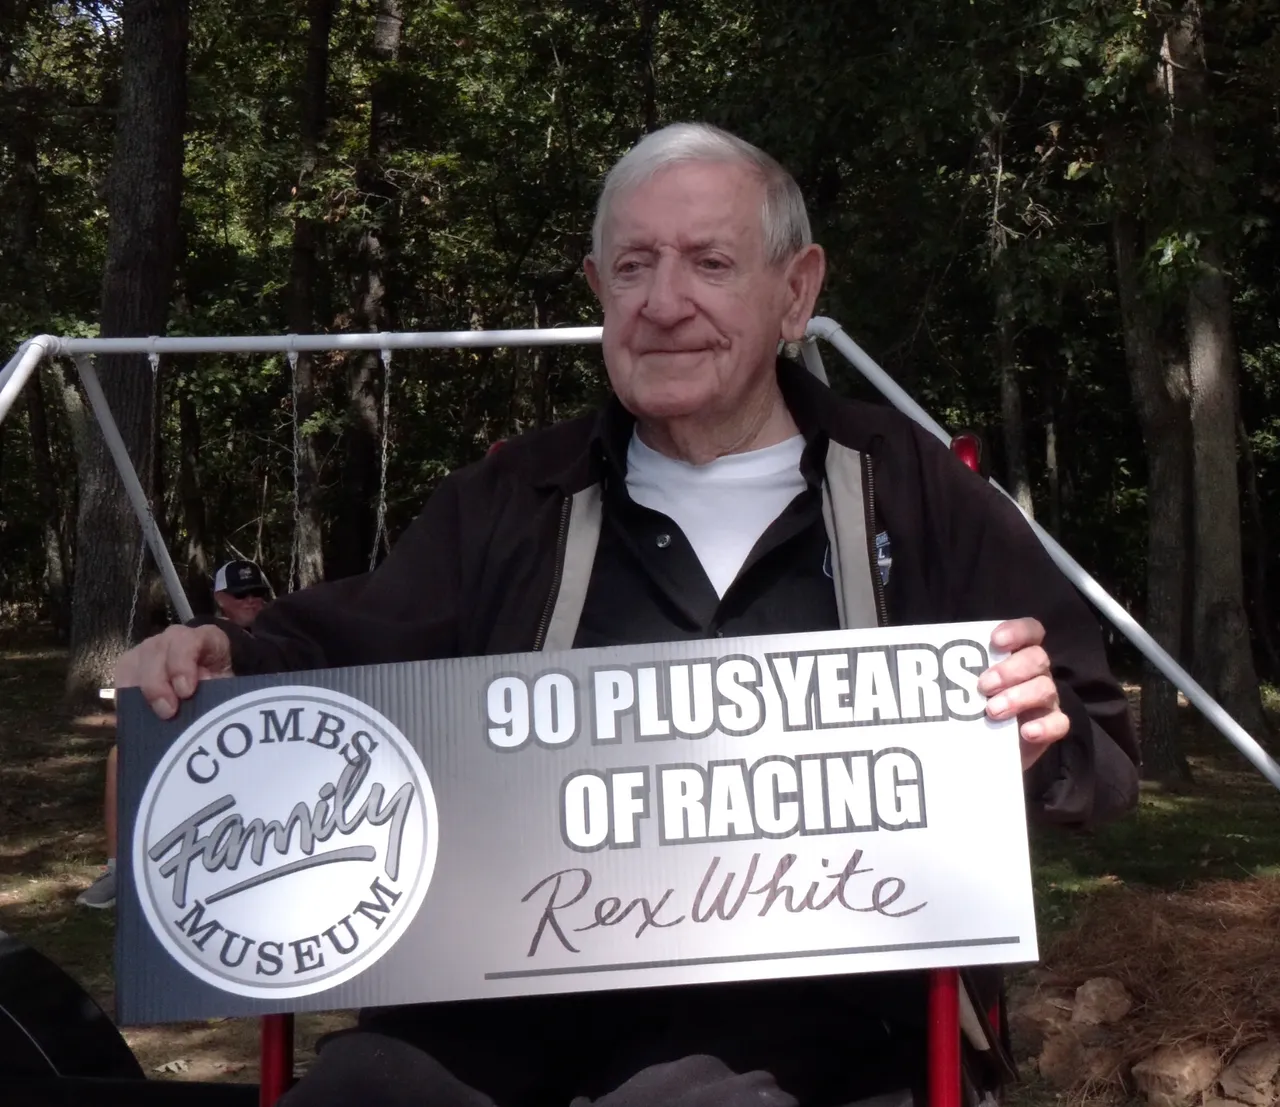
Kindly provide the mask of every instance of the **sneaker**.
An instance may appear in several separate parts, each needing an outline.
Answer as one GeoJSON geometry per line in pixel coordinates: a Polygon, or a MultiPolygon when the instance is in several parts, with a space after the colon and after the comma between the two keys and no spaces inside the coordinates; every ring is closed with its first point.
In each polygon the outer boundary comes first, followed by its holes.
{"type": "Polygon", "coordinates": [[[79,905],[95,909],[108,909],[114,907],[116,900],[116,873],[114,868],[106,868],[98,879],[77,897],[76,901],[79,905]]]}

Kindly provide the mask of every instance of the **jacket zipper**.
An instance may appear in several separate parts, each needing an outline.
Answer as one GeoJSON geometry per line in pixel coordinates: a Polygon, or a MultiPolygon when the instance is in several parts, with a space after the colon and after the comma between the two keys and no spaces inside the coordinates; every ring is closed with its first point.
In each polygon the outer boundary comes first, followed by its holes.
{"type": "Polygon", "coordinates": [[[567,538],[572,502],[572,498],[566,495],[562,502],[556,546],[556,559],[552,583],[537,630],[533,650],[538,652],[542,649],[552,616],[563,576],[564,563],[567,551],[567,538]]]}
{"type": "Polygon", "coordinates": [[[872,461],[869,453],[861,452],[863,470],[865,495],[864,496],[865,526],[869,558],[879,626],[888,626],[887,606],[883,581],[878,562],[878,552],[876,544],[877,526],[875,504],[875,485],[872,461]]]}

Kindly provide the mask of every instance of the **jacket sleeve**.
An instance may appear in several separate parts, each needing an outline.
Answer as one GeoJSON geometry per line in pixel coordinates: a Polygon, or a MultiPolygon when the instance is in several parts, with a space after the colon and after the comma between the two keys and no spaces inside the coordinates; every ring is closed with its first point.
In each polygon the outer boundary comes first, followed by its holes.
{"type": "Polygon", "coordinates": [[[220,622],[231,638],[233,672],[242,675],[428,659],[456,653],[462,589],[459,474],[446,479],[394,546],[388,557],[372,572],[313,586],[278,598],[259,614],[251,633],[220,622]]]}
{"type": "Polygon", "coordinates": [[[1052,746],[1024,776],[1029,812],[1037,821],[1077,827],[1096,825],[1129,811],[1137,803],[1139,751],[1125,694],[1110,671],[1097,616],[1069,580],[1061,573],[1016,507],[930,436],[917,429],[916,442],[930,502],[927,511],[940,522],[940,548],[949,551],[947,585],[956,619],[1036,617],[1046,628],[1045,643],[1063,710],[1071,722],[1068,737],[1052,746]]]}

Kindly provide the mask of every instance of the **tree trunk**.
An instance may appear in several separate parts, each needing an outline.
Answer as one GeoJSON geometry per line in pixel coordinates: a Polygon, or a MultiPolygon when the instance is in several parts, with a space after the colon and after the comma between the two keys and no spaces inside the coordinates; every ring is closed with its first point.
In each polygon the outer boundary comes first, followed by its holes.
{"type": "Polygon", "coordinates": [[[997,294],[997,352],[999,364],[1003,440],[1005,455],[1007,488],[1023,511],[1032,516],[1034,512],[1027,458],[1021,387],[1015,338],[1010,276],[998,257],[995,263],[999,287],[997,294]]]}
{"type": "Polygon", "coordinates": [[[43,517],[41,535],[44,560],[44,579],[50,616],[58,641],[67,641],[70,631],[70,608],[64,554],[64,538],[61,532],[61,506],[58,490],[60,482],[50,437],[47,409],[39,374],[34,374],[27,386],[26,394],[34,473],[39,501],[43,517]]]}
{"type": "MultiPolygon", "coordinates": [[[[329,65],[329,50],[334,0],[307,0],[308,29],[306,70],[299,98],[301,130],[301,161],[296,200],[299,212],[294,221],[289,296],[289,326],[294,333],[312,333],[317,326],[316,291],[324,226],[307,208],[315,201],[314,179],[328,119],[327,89],[329,65]]],[[[307,587],[324,579],[323,539],[321,501],[321,459],[315,434],[300,430],[296,442],[296,566],[298,587],[307,587]]],[[[296,408],[293,417],[303,428],[319,409],[315,354],[300,351],[293,370],[296,408]]]]}
{"type": "MultiPolygon", "coordinates": [[[[80,393],[74,385],[68,383],[59,362],[48,359],[41,364],[40,371],[46,402],[54,404],[61,416],[68,435],[72,457],[78,459],[87,452],[92,418],[80,393]]],[[[66,575],[68,632],[69,634],[75,571],[74,552],[76,545],[77,509],[78,501],[78,464],[67,474],[61,474],[58,527],[62,538],[62,560],[66,575]]]]}
{"type": "MultiPolygon", "coordinates": [[[[353,329],[374,332],[391,329],[391,306],[387,288],[390,246],[395,218],[395,189],[387,175],[387,164],[393,150],[397,119],[394,68],[398,58],[403,28],[402,0],[378,0],[372,51],[375,74],[372,82],[368,150],[357,174],[370,212],[357,251],[357,278],[353,309],[353,329]]],[[[372,350],[348,360],[347,460],[343,472],[343,521],[335,547],[340,563],[340,576],[368,569],[374,535],[375,512],[379,491],[381,419],[379,397],[380,357],[372,350]]]]}
{"type": "MultiPolygon", "coordinates": [[[[38,234],[42,213],[38,139],[41,130],[31,103],[31,88],[8,88],[11,80],[12,43],[7,35],[0,49],[4,59],[0,64],[0,80],[19,106],[9,132],[12,166],[11,187],[14,193],[9,257],[11,290],[24,318],[12,320],[23,332],[41,328],[48,313],[38,234]]],[[[70,598],[68,590],[65,536],[62,529],[61,481],[50,435],[48,413],[39,372],[27,384],[26,398],[36,492],[42,513],[41,536],[47,609],[58,641],[67,642],[70,632],[70,598]]],[[[25,25],[31,7],[25,3],[14,10],[14,34],[25,25]]]]}
{"type": "Polygon", "coordinates": [[[988,233],[990,249],[990,271],[995,303],[996,353],[1000,390],[1006,488],[1023,511],[1030,517],[1034,511],[1029,476],[1016,337],[1016,312],[1013,293],[1013,277],[1009,262],[1009,232],[1002,222],[1003,184],[1003,120],[1007,115],[1007,111],[993,131],[985,136],[984,143],[992,181],[992,204],[988,233]]]}
{"type": "MultiPolygon", "coordinates": [[[[122,13],[122,56],[114,151],[107,189],[109,225],[99,327],[103,336],[144,336],[165,331],[176,260],[182,173],[188,0],[126,0],[122,13]]],[[[79,502],[71,652],[67,681],[68,695],[76,699],[95,698],[97,688],[110,683],[116,658],[128,646],[135,566],[141,535],[96,422],[79,459],[79,502]]],[[[110,356],[98,359],[102,386],[141,480],[149,481],[152,469],[153,377],[145,356],[110,356]]]]}
{"type": "MultiPolygon", "coordinates": [[[[1244,727],[1259,736],[1266,732],[1244,603],[1240,500],[1236,438],[1238,399],[1230,299],[1225,276],[1217,269],[1199,274],[1188,297],[1187,330],[1190,367],[1195,519],[1194,629],[1197,665],[1212,691],[1244,727]]],[[[1204,245],[1203,265],[1216,267],[1222,260],[1211,242],[1204,245]]]]}
{"type": "Polygon", "coordinates": [[[1058,453],[1058,436],[1056,416],[1056,405],[1051,384],[1045,410],[1045,460],[1049,502],[1049,516],[1047,527],[1050,533],[1055,539],[1060,538],[1062,525],[1062,504],[1060,467],[1058,453]]]}
{"type": "MultiPolygon", "coordinates": [[[[1133,216],[1120,211],[1113,218],[1114,263],[1121,313],[1126,360],[1147,455],[1148,479],[1147,629],[1158,644],[1177,659],[1183,652],[1186,593],[1190,432],[1186,367],[1162,347],[1159,335],[1159,312],[1144,291],[1139,271],[1139,230],[1133,216]]],[[[1143,774],[1149,779],[1177,782],[1191,779],[1180,735],[1176,689],[1148,661],[1144,666],[1141,703],[1143,774]]]]}
{"type": "Polygon", "coordinates": [[[1242,418],[1237,429],[1244,462],[1245,494],[1250,523],[1252,554],[1252,571],[1250,577],[1253,613],[1252,626],[1264,648],[1270,671],[1268,675],[1271,680],[1280,679],[1280,655],[1273,631],[1267,580],[1268,548],[1267,535],[1259,488],[1256,458],[1242,418]]]}
{"type": "Polygon", "coordinates": [[[188,390],[181,387],[178,398],[179,426],[179,494],[187,539],[185,554],[185,588],[195,614],[213,614],[212,575],[215,568],[209,553],[209,536],[204,494],[201,485],[199,460],[201,445],[201,435],[196,407],[188,390]]]}
{"type": "Polygon", "coordinates": [[[641,57],[640,70],[644,132],[649,133],[656,131],[660,125],[656,68],[654,58],[655,40],[664,5],[664,0],[640,0],[640,15],[641,57]]]}
{"type": "MultiPolygon", "coordinates": [[[[11,320],[20,331],[28,332],[43,327],[48,314],[43,259],[39,249],[39,229],[43,212],[38,143],[42,125],[34,108],[35,90],[25,87],[7,90],[18,106],[7,135],[12,159],[11,187],[14,201],[9,217],[10,243],[7,260],[11,269],[6,281],[10,293],[22,309],[25,318],[11,320]]],[[[6,74],[4,84],[11,84],[6,74]]]]}
{"type": "MultiPolygon", "coordinates": [[[[1237,450],[1238,386],[1231,299],[1222,246],[1212,225],[1203,228],[1197,268],[1186,297],[1186,332],[1190,386],[1195,547],[1193,627],[1196,666],[1208,688],[1246,729],[1259,736],[1267,732],[1245,613],[1237,450]]],[[[1200,0],[1187,0],[1166,33],[1163,54],[1167,86],[1172,92],[1172,148],[1188,207],[1207,221],[1214,212],[1215,160],[1203,42],[1203,15],[1200,0]]]]}

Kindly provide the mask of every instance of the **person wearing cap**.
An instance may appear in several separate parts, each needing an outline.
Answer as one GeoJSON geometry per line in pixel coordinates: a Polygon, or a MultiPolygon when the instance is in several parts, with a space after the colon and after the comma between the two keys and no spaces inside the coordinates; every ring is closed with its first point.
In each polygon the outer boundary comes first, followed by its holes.
{"type": "MultiPolygon", "coordinates": [[[[213,598],[216,609],[216,621],[222,621],[246,631],[250,630],[258,616],[272,598],[273,592],[264,572],[256,563],[246,560],[231,560],[220,566],[213,577],[213,598]]],[[[76,898],[80,906],[102,910],[113,908],[116,898],[116,880],[115,863],[117,848],[116,805],[117,751],[114,745],[108,754],[104,795],[104,822],[108,859],[99,877],[76,898]]]]}
{"type": "Polygon", "coordinates": [[[272,590],[261,568],[255,562],[244,560],[234,560],[226,563],[217,570],[214,579],[214,599],[220,617],[244,629],[249,629],[272,596],[272,590]]]}

